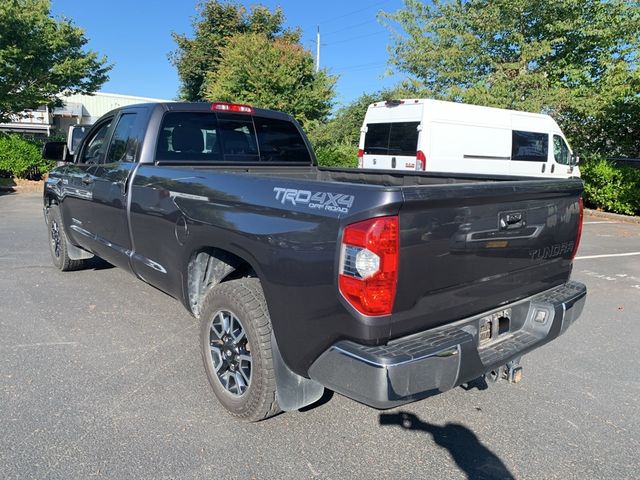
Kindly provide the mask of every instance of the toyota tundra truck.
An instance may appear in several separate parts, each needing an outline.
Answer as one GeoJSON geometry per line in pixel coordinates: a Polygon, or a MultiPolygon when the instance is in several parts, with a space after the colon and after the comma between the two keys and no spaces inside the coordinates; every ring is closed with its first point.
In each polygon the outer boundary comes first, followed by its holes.
{"type": "Polygon", "coordinates": [[[113,110],[93,125],[72,156],[61,143],[46,143],[43,156],[65,163],[50,172],[44,187],[44,210],[53,264],[62,271],[80,269],[93,255],[125,270],[180,301],[201,323],[200,347],[206,374],[217,399],[231,414],[253,422],[317,402],[327,388],[375,408],[384,409],[431,396],[481,377],[517,381],[521,378],[520,357],[563,334],[582,312],[586,296],[586,286],[569,279],[580,239],[583,213],[581,179],[540,179],[457,174],[321,168],[301,127],[287,114],[242,105],[219,103],[145,103],[113,110]]]}

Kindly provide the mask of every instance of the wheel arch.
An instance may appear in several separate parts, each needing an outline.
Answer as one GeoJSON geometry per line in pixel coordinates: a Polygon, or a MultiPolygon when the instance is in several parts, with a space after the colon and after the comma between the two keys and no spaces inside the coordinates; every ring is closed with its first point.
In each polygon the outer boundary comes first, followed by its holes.
{"type": "Polygon", "coordinates": [[[187,262],[185,287],[185,302],[190,311],[197,317],[199,317],[204,299],[209,290],[215,286],[230,280],[246,277],[254,277],[259,278],[257,271],[249,261],[229,251],[217,247],[203,246],[196,249],[191,253],[187,262]]]}

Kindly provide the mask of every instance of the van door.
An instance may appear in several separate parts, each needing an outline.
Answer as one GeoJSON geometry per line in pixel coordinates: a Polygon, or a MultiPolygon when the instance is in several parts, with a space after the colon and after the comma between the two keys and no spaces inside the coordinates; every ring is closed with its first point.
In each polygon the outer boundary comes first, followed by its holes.
{"type": "Polygon", "coordinates": [[[551,176],[550,169],[548,164],[549,150],[549,134],[547,133],[518,130],[512,130],[512,141],[510,171],[510,175],[527,176],[551,176]]]}
{"type": "Polygon", "coordinates": [[[552,134],[552,143],[553,147],[551,153],[552,157],[551,162],[551,172],[552,176],[564,178],[571,177],[574,173],[574,166],[571,165],[572,154],[566,142],[563,137],[557,134],[552,134]]]}
{"type": "Polygon", "coordinates": [[[420,122],[392,122],[388,123],[371,123],[366,125],[363,153],[363,168],[382,169],[415,170],[420,122]]]}

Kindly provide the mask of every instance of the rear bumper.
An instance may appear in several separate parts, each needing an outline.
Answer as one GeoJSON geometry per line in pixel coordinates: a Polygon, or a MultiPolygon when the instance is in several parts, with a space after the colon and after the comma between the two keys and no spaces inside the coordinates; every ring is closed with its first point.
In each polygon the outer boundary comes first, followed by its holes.
{"type": "Polygon", "coordinates": [[[376,408],[389,408],[442,392],[474,379],[552,340],[562,334],[581,314],[586,298],[586,286],[577,282],[569,282],[514,304],[501,306],[498,310],[512,309],[511,331],[491,344],[479,348],[479,326],[481,318],[493,312],[488,312],[448,325],[391,341],[384,346],[364,346],[351,341],[340,341],[329,348],[315,361],[309,370],[310,377],[323,385],[344,395],[376,408]],[[545,312],[544,321],[540,321],[540,311],[545,312]]]}

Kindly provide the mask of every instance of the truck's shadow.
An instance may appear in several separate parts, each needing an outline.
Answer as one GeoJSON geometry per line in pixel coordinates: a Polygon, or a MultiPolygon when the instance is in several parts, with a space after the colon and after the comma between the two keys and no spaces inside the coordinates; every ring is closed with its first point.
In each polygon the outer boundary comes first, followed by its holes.
{"type": "Polygon", "coordinates": [[[493,452],[483,445],[472,431],[462,425],[454,423],[448,423],[444,426],[440,426],[421,421],[416,415],[405,412],[400,412],[395,414],[380,414],[380,425],[395,425],[405,429],[422,431],[432,436],[434,442],[442,448],[446,448],[458,466],[467,476],[469,480],[484,479],[497,479],[514,480],[513,475],[499,458],[493,452]]]}

